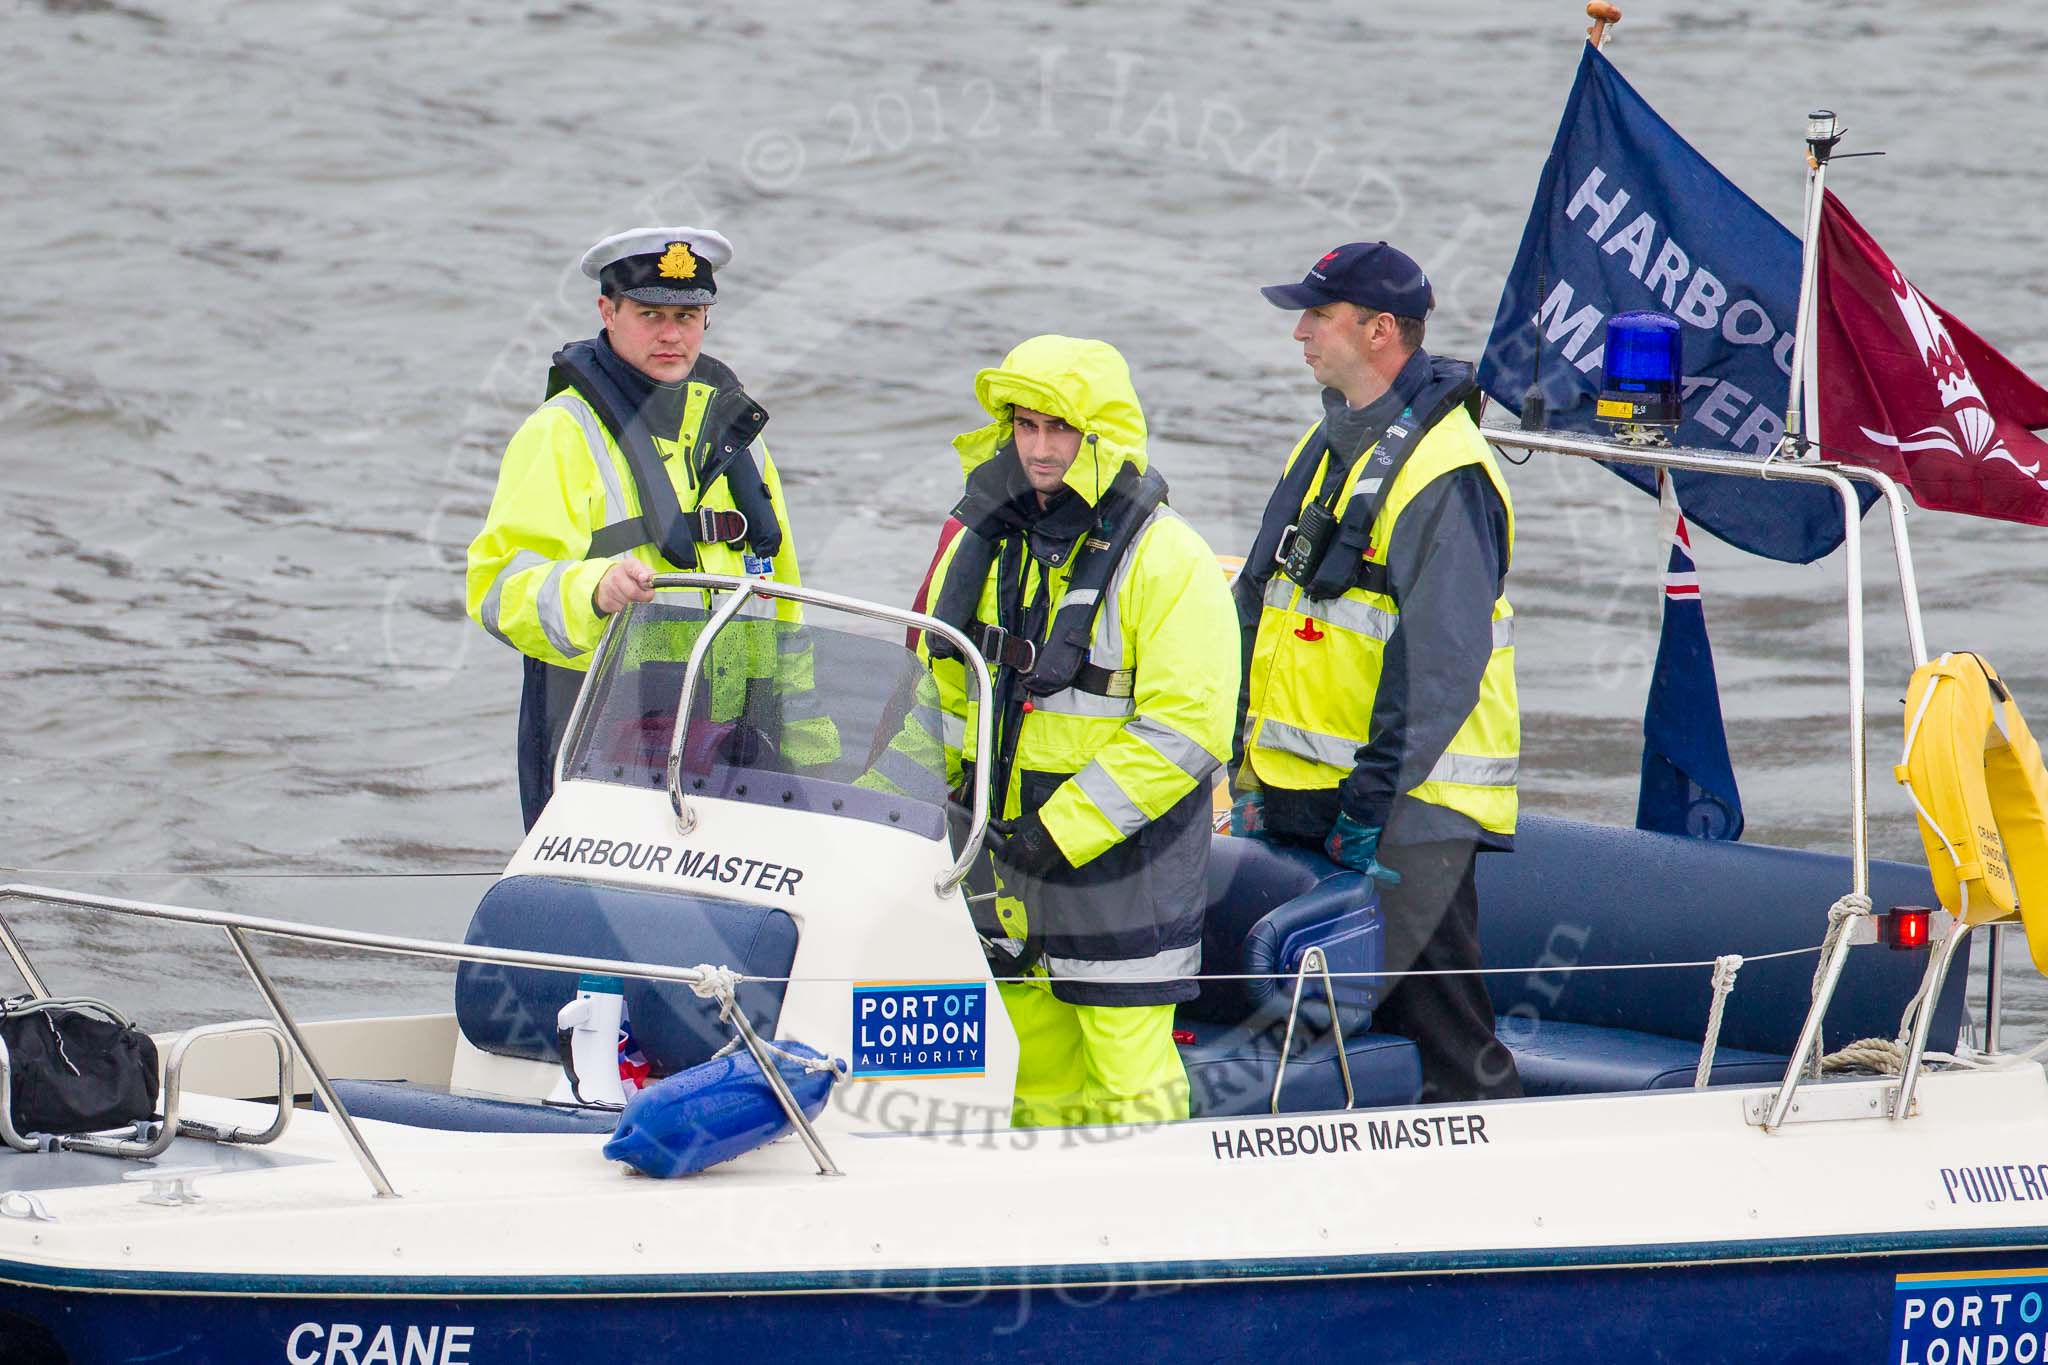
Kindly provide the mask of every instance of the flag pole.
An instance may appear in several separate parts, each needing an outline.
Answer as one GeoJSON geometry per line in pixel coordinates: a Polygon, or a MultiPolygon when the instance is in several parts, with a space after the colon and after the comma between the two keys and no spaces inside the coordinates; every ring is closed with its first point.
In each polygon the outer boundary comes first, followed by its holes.
{"type": "Polygon", "coordinates": [[[1623,16],[1619,7],[1604,0],[1592,0],[1586,7],[1586,14],[1594,21],[1587,31],[1588,40],[1597,51],[1604,46],[1609,25],[1618,23],[1623,16]]]}
{"type": "MultiPolygon", "coordinates": [[[[1814,298],[1817,273],[1818,239],[1827,163],[1843,133],[1832,111],[1823,109],[1809,114],[1806,135],[1808,175],[1803,231],[1802,270],[1794,330],[1794,338],[1784,437],[1778,451],[1779,458],[1818,463],[1819,455],[1802,440],[1802,394],[1811,402],[1814,364],[1814,298]]],[[[1814,439],[1818,439],[1818,420],[1813,421],[1814,439]]]]}
{"type": "MultiPolygon", "coordinates": [[[[1801,283],[1795,331],[1785,435],[1773,459],[1820,464],[1823,459],[1817,376],[1817,275],[1819,226],[1823,214],[1825,172],[1845,129],[1840,126],[1833,111],[1822,109],[1809,114],[1807,136],[1809,173],[1804,221],[1801,283]],[[1801,417],[1807,427],[1802,438],[1801,417]]],[[[1904,608],[1908,648],[1915,668],[1928,660],[1916,574],[1906,524],[1903,498],[1897,482],[1874,467],[1869,474],[1886,503],[1904,608]]]]}

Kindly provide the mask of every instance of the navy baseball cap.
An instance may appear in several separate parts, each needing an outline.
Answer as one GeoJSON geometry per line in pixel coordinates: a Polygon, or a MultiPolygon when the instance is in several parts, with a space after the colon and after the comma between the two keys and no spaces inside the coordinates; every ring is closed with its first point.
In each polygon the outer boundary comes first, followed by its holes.
{"type": "Polygon", "coordinates": [[[1347,302],[1402,317],[1425,319],[1434,306],[1433,291],[1423,270],[1407,255],[1382,241],[1346,243],[1327,253],[1312,266],[1299,284],[1262,287],[1261,292],[1268,301],[1283,309],[1301,311],[1337,302],[1347,302]]]}

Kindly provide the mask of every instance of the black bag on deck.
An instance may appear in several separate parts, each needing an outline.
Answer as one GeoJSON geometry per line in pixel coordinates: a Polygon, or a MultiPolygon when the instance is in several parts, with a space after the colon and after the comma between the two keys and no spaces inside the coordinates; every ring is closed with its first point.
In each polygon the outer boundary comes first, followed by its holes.
{"type": "Polygon", "coordinates": [[[122,1127],[153,1116],[159,1091],[158,1054],[152,1038],[129,1024],[113,1007],[92,999],[35,999],[20,996],[0,1004],[0,1042],[5,1045],[9,1065],[11,1118],[17,1133],[75,1134],[122,1127]]]}

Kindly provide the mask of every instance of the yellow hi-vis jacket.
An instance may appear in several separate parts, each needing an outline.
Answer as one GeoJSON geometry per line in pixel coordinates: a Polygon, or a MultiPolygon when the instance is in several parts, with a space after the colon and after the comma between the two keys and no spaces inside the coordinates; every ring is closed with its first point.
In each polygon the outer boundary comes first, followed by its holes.
{"type": "MultiPolygon", "coordinates": [[[[1151,513],[1112,574],[1096,617],[1086,662],[1120,677],[1108,696],[1074,687],[1037,697],[1015,719],[1015,757],[995,803],[1006,819],[1035,810],[1073,869],[1042,880],[1007,877],[994,914],[976,913],[983,935],[1021,952],[1027,939],[1037,942],[1054,994],[1074,1004],[1152,1004],[1193,997],[1199,963],[1208,851],[1211,778],[1229,755],[1240,669],[1234,608],[1212,553],[1197,532],[1163,503],[1151,513]]],[[[1084,434],[1080,452],[1063,479],[1079,500],[1078,532],[1056,543],[1038,528],[1012,530],[1004,539],[1022,538],[1020,615],[1043,600],[1050,615],[1064,599],[1080,541],[1095,530],[1091,514],[1125,468],[1142,473],[1146,464],[1144,419],[1123,358],[1106,343],[1045,335],[1021,343],[998,368],[977,375],[977,396],[995,421],[955,440],[967,480],[1011,481],[1019,495],[1027,489],[1013,444],[1011,410],[1016,404],[1054,415],[1084,434]]],[[[962,662],[940,658],[931,663],[943,710],[947,766],[954,781],[981,756],[972,750],[976,721],[962,662]]],[[[977,621],[1016,628],[998,617],[1004,556],[999,554],[980,589],[977,621]]],[[[932,578],[931,600],[938,603],[967,533],[949,545],[932,578]]],[[[999,753],[1007,737],[1000,719],[995,733],[999,753]]]]}
{"type": "MultiPolygon", "coordinates": [[[[585,671],[606,624],[594,608],[593,593],[614,559],[588,557],[593,535],[600,529],[642,515],[641,497],[623,453],[590,405],[572,387],[554,395],[528,418],[508,444],[485,525],[469,546],[466,591],[467,613],[490,634],[530,657],[562,667],[585,671]]],[[[690,381],[682,421],[674,439],[654,438],[683,511],[736,509],[727,477],[721,474],[708,488],[696,485],[696,448],[714,385],[690,381]]],[[[791,585],[800,583],[797,552],[777,472],[764,443],[757,441],[752,452],[784,533],[768,576],[791,585]]],[[[710,573],[749,575],[748,557],[738,545],[699,544],[697,568],[710,573]]],[[[625,552],[661,573],[678,571],[651,542],[625,552]]],[[[801,620],[798,603],[782,601],[775,614],[785,621],[801,620]]]]}
{"type": "MultiPolygon", "coordinates": [[[[1360,584],[1324,601],[1313,600],[1287,575],[1275,571],[1266,587],[1250,664],[1245,763],[1259,784],[1297,790],[1335,789],[1352,772],[1358,748],[1368,743],[1386,643],[1400,623],[1401,604],[1390,594],[1360,584]]],[[[1520,720],[1514,672],[1513,612],[1503,590],[1492,605],[1493,647],[1481,680],[1478,699],[1423,782],[1401,794],[1457,812],[1494,834],[1511,835],[1516,823],[1520,720]]],[[[1403,511],[1430,482],[1464,466],[1478,466],[1492,484],[1506,513],[1508,548],[1512,554],[1514,519],[1508,488],[1491,451],[1468,413],[1458,405],[1424,434],[1397,473],[1372,522],[1361,582],[1374,583],[1373,566],[1384,568],[1403,511]]],[[[1370,449],[1353,463],[1334,510],[1339,521],[1374,460],[1370,449]]],[[[1289,469],[1309,451],[1313,428],[1289,456],[1289,469]]],[[[1319,462],[1303,506],[1321,485],[1323,470],[1319,462]]],[[[1417,696],[1408,705],[1427,706],[1431,699],[1417,696]]]]}

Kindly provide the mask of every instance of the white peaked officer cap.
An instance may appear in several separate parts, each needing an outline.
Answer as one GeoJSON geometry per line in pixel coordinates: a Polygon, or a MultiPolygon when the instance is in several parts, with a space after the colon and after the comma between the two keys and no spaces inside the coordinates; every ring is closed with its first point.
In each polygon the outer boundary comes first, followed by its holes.
{"type": "Polygon", "coordinates": [[[606,294],[658,305],[710,305],[716,298],[715,271],[730,262],[734,250],[722,234],[708,229],[684,226],[637,228],[609,236],[591,247],[581,260],[582,273],[599,282],[606,294]]]}

